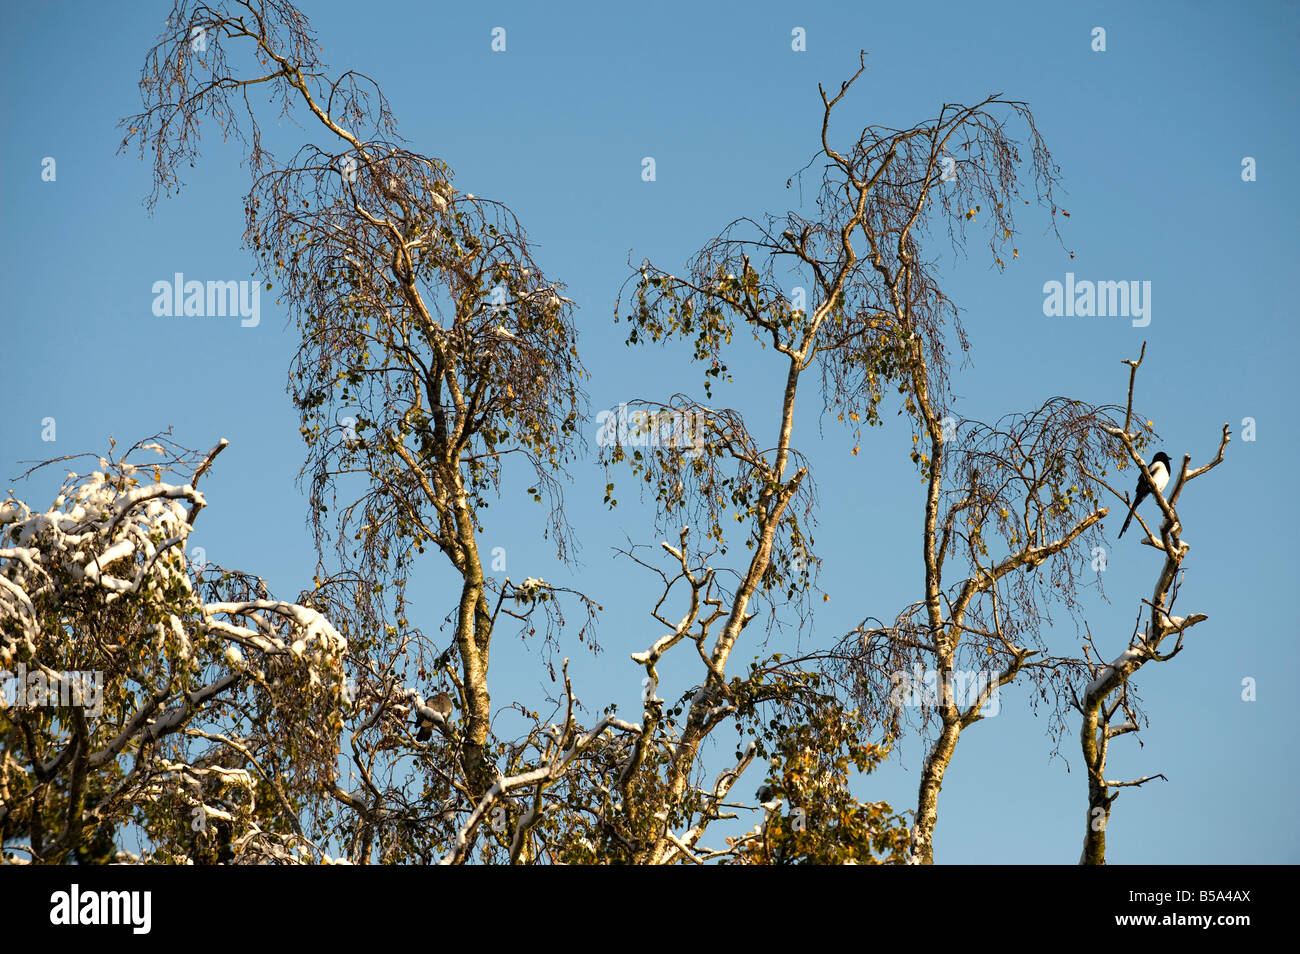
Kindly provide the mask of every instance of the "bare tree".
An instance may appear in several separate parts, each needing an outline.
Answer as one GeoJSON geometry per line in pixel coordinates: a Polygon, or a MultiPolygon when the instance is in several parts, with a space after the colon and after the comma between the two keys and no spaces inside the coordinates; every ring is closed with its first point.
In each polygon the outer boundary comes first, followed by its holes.
{"type": "MultiPolygon", "coordinates": [[[[1183,650],[1186,631],[1208,618],[1205,614],[1172,615],[1182,577],[1182,566],[1190,550],[1175,506],[1186,484],[1220,465],[1230,437],[1229,424],[1224,424],[1217,455],[1205,465],[1189,470],[1191,455],[1185,453],[1178,474],[1167,497],[1156,486],[1139,451],[1142,443],[1133,429],[1133,395],[1137,372],[1145,356],[1145,342],[1138,358],[1124,362],[1130,366],[1127,407],[1123,424],[1109,429],[1146,484],[1162,515],[1158,539],[1139,513],[1134,512],[1147,535],[1143,542],[1164,555],[1150,600],[1144,600],[1137,622],[1147,615],[1145,626],[1136,626],[1125,650],[1106,664],[1089,639],[1088,682],[1072,701],[1082,717],[1080,741],[1088,778],[1088,809],[1080,864],[1097,865],[1106,864],[1106,830],[1114,802],[1121,788],[1140,786],[1164,775],[1160,774],[1129,780],[1107,779],[1108,745],[1113,738],[1140,731],[1140,716],[1131,694],[1133,676],[1148,662],[1167,662],[1183,650]],[[1162,644],[1173,638],[1173,649],[1161,653],[1162,644]],[[1123,722],[1113,722],[1117,713],[1123,713],[1123,722]]],[[[1128,498],[1096,478],[1127,505],[1128,498]]]]}

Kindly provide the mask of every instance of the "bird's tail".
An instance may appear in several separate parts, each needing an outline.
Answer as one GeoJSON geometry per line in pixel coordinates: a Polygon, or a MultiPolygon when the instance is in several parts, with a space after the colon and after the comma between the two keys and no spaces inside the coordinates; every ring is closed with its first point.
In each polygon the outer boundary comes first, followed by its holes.
{"type": "Polygon", "coordinates": [[[1136,506],[1136,502],[1131,507],[1118,535],[1118,537],[1122,537],[1130,524],[1135,512],[1136,506]]]}

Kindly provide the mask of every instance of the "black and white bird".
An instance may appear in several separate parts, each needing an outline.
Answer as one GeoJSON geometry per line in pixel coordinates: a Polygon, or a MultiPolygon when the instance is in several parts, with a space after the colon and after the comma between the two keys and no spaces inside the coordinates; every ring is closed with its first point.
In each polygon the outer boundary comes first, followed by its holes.
{"type": "MultiPolygon", "coordinates": [[[[1147,469],[1151,479],[1158,491],[1163,492],[1169,481],[1171,472],[1171,465],[1170,458],[1162,451],[1155,454],[1147,469]]],[[[1150,495],[1150,489],[1146,479],[1140,474],[1133,502],[1118,536],[1122,537],[1132,520],[1137,507],[1150,495]]]]}
{"type": "MultiPolygon", "coordinates": [[[[442,726],[445,727],[452,711],[452,699],[446,692],[439,692],[430,698],[424,708],[431,710],[433,714],[441,717],[442,726]]],[[[416,710],[416,722],[418,729],[416,737],[418,741],[425,742],[431,738],[434,722],[421,714],[419,706],[416,710]]]]}

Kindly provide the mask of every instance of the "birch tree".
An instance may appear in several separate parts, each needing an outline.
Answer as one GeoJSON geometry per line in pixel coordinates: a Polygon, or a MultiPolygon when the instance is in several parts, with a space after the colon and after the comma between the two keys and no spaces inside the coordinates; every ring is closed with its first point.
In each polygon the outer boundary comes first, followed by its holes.
{"type": "MultiPolygon", "coordinates": [[[[945,685],[970,654],[999,661],[996,679],[961,707],[948,690],[931,710],[941,716],[940,734],[925,763],[909,849],[911,860],[930,862],[939,787],[961,731],[978,720],[989,693],[1026,670],[1050,671],[1059,664],[1025,642],[1042,620],[1041,598],[1073,600],[1074,557],[1104,515],[1085,471],[1102,469],[1107,410],[1063,399],[989,427],[950,415],[949,370],[952,354],[968,348],[965,330],[927,251],[937,237],[960,252],[973,232],[986,238],[995,265],[1002,266],[1015,234],[1015,213],[1026,188],[1056,217],[1053,189],[1059,174],[1025,104],[993,94],[970,106],[944,105],[936,117],[903,130],[870,125],[845,145],[835,145],[831,116],[864,72],[866,61],[833,95],[822,89],[821,148],[808,165],[824,168],[813,209],[735,222],[701,250],[681,277],[646,262],[632,282],[626,303],[630,345],[677,339],[689,342],[703,370],[705,395],[726,378],[733,339],[744,334],[771,351],[781,410],[757,438],[739,413],[683,398],[646,406],[651,418],[687,412],[702,421],[703,451],[694,457],[613,446],[605,455],[610,464],[627,463],[654,493],[663,530],[682,525],[682,547],[666,546],[694,591],[687,614],[650,648],[634,657],[653,685],[661,656],[687,637],[695,643],[705,671],[663,765],[663,824],[635,855],[642,862],[680,858],[691,842],[670,832],[675,820],[695,835],[710,806],[685,807],[702,741],[766,692],[755,674],[727,679],[728,664],[760,601],[790,602],[807,592],[816,563],[809,526],[813,517],[811,468],[794,435],[795,405],[811,370],[822,407],[850,429],[859,453],[863,427],[881,423],[883,400],[893,391],[913,427],[912,456],[924,486],[920,528],[923,595],[892,625],[854,634],[849,643],[795,667],[784,684],[812,685],[825,674],[828,694],[890,742],[900,721],[889,709],[894,669],[923,656],[945,685]],[[718,591],[719,570],[707,560],[727,554],[739,522],[748,554],[733,571],[735,587],[718,591]],[[684,558],[688,528],[703,562],[692,571],[684,558]],[[945,584],[945,559],[964,563],[957,584],[945,584]],[[1054,559],[1051,577],[1011,576],[1054,559]],[[986,536],[999,529],[1008,549],[991,555],[986,536]]],[[[649,705],[642,720],[647,734],[659,713],[649,705]]]]}
{"type": "Polygon", "coordinates": [[[904,607],[889,624],[866,620],[840,644],[842,659],[831,667],[843,684],[853,687],[878,719],[918,725],[929,743],[922,761],[910,846],[911,862],[933,864],[933,838],[939,815],[939,793],[963,732],[1001,710],[1000,690],[1019,679],[1032,685],[1031,705],[1046,704],[1054,733],[1063,730],[1065,687],[1083,666],[1074,649],[1053,652],[1047,641],[1054,606],[1083,624],[1078,588],[1091,577],[1101,584],[1096,558],[1107,508],[1100,505],[1100,486],[1093,477],[1116,465],[1115,443],[1107,436],[1117,410],[1056,397],[1031,413],[1010,415],[991,425],[966,420],[952,421],[949,437],[929,438],[929,456],[941,464],[925,476],[928,495],[922,528],[925,596],[904,607]]]}
{"type": "MultiPolygon", "coordinates": [[[[523,227],[503,203],[456,190],[449,165],[406,148],[378,83],[359,72],[327,73],[306,17],[284,0],[248,0],[210,5],[179,0],[142,73],[143,112],[125,121],[128,140],[153,153],[155,188],[151,201],[179,186],[179,169],[197,156],[201,121],[242,143],[254,181],[246,201],[247,241],[303,333],[289,383],[308,447],[307,476],[323,586],[342,582],[347,597],[334,600],[342,627],[354,632],[379,633],[384,662],[359,676],[361,695],[376,707],[366,728],[385,722],[376,713],[415,715],[422,703],[398,687],[416,677],[437,678],[456,696],[456,745],[439,750],[458,752],[458,769],[439,764],[428,769],[471,807],[494,783],[507,749],[491,737],[490,659],[495,625],[508,619],[535,633],[539,617],[559,626],[558,590],[545,585],[496,584],[485,571],[479,544],[480,517],[510,460],[530,475],[530,494],[547,505],[550,536],[563,560],[573,544],[562,506],[562,476],[580,438],[584,401],[570,302],[535,262],[523,227]],[[452,647],[433,646],[407,619],[406,585],[411,565],[428,547],[438,551],[461,580],[452,647]],[[302,116],[320,138],[281,161],[266,145],[253,95],[266,96],[286,115],[302,116]],[[374,589],[349,610],[356,586],[374,589]]],[[[376,784],[366,769],[368,793],[338,792],[343,807],[405,825],[429,818],[394,789],[376,784]]],[[[589,625],[595,604],[575,594],[589,625]]],[[[590,645],[590,627],[576,634],[590,645]]]]}

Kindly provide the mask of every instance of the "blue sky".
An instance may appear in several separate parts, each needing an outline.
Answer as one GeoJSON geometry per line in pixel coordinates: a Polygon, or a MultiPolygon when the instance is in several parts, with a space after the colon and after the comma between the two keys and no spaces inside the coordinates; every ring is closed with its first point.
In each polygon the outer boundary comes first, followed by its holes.
{"type": "MultiPolygon", "coordinates": [[[[998,273],[974,245],[969,261],[937,249],[974,345],[954,384],[962,414],[986,419],[1036,406],[1054,394],[1122,404],[1125,360],[1149,341],[1137,396],[1176,462],[1187,451],[1197,465],[1213,454],[1224,421],[1235,431],[1224,465],[1186,491],[1180,510],[1191,550],[1179,610],[1209,614],[1177,661],[1144,669],[1138,684],[1152,721],[1140,747],[1126,738],[1112,747],[1112,775],[1166,774],[1170,780],[1121,794],[1108,832],[1111,863],[1300,862],[1294,808],[1298,659],[1295,622],[1296,426],[1292,405],[1297,196],[1296,54],[1300,17],[1296,4],[777,4],[304,3],[333,70],[361,69],[382,84],[410,146],[448,161],[458,188],[509,202],[538,244],[538,260],[576,302],[592,410],[699,388],[700,375],[670,351],[626,348],[610,313],[630,256],[673,269],[732,218],[788,209],[799,199],[784,183],[817,149],[819,82],[836,89],[867,49],[869,66],[838,118],[845,137],[869,122],[905,126],[994,91],[1029,102],[1065,179],[1065,250],[1044,235],[1046,215],[1025,213],[1019,259],[998,273]],[[1122,319],[1044,317],[1042,285],[1069,271],[1081,279],[1151,281],[1152,323],[1139,329],[1122,319]],[[490,50],[494,26],[506,27],[506,52],[490,50]],[[1242,182],[1242,158],[1256,159],[1257,181],[1242,182]],[[1257,680],[1257,702],[1242,701],[1242,679],[1257,680]],[[644,156],[656,158],[656,182],[641,180],[644,156]],[[806,30],[807,51],[791,50],[792,28],[806,30]],[[1106,52],[1091,50],[1095,26],[1106,29],[1106,52]],[[1240,440],[1245,417],[1256,420],[1256,441],[1240,440]]],[[[308,585],[315,565],[296,476],[305,454],[284,385],[297,334],[268,294],[256,329],[232,319],[177,321],[153,317],[151,285],[178,272],[208,280],[249,278],[254,260],[240,244],[248,172],[213,130],[182,194],[144,212],[150,170],[133,156],[116,156],[118,119],[138,110],[138,72],[169,3],[13,5],[0,44],[4,85],[0,257],[6,289],[0,326],[0,473],[7,482],[33,461],[137,440],[168,426],[191,447],[232,441],[204,487],[210,505],[194,538],[214,561],[260,573],[285,597],[308,585]],[[56,159],[57,180],[41,181],[43,158],[56,159]],[[57,441],[41,441],[45,417],[57,420],[57,441]]],[[[809,402],[801,408],[796,441],[811,457],[822,500],[816,540],[828,594],[803,645],[824,646],[868,615],[887,617],[920,594],[920,491],[904,426],[871,431],[861,452],[809,402]]],[[[941,795],[936,862],[1075,862],[1087,795],[1072,725],[1061,759],[1017,689],[1005,692],[1001,714],[964,734],[941,795]]],[[[558,567],[520,482],[490,511],[483,544],[506,547],[509,575],[578,585],[602,604],[600,657],[573,646],[575,685],[588,706],[636,702],[642,673],[626,658],[658,637],[645,571],[612,556],[611,546],[657,540],[629,491],[616,512],[604,510],[593,420],[587,432],[594,456],[575,467],[569,511],[583,545],[578,569],[558,567]]],[[[1109,656],[1121,651],[1139,599],[1150,594],[1159,559],[1112,520],[1105,600],[1089,598],[1088,621],[1109,656]]],[[[736,382],[718,395],[763,430],[778,408],[771,363],[731,363],[736,382]]],[[[531,649],[514,644],[494,650],[493,698],[540,700],[542,668],[531,649]]],[[[912,807],[921,751],[912,739],[897,761],[865,781],[859,794],[912,807]]],[[[432,554],[415,622],[434,632],[446,610],[445,573],[432,554]]],[[[55,484],[47,476],[14,487],[31,502],[50,500],[55,484]]],[[[1063,651],[1076,645],[1064,619],[1051,637],[1063,651]]]]}

